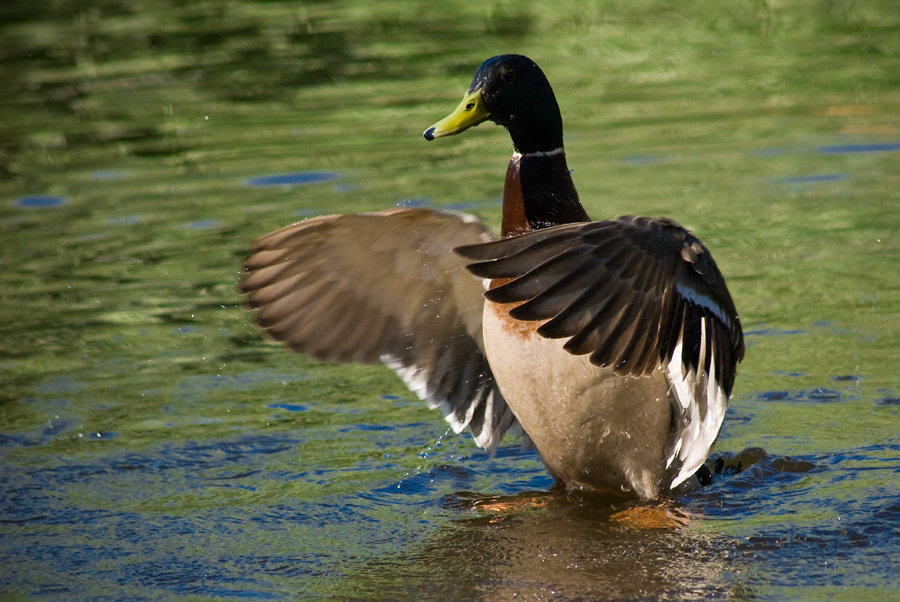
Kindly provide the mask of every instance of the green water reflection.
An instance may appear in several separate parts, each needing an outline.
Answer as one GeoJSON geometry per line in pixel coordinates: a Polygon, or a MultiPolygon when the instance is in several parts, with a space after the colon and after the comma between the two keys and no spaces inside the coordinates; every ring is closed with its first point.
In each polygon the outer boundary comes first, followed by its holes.
{"type": "Polygon", "coordinates": [[[889,1],[692,3],[634,2],[412,2],[77,2],[41,0],[0,6],[0,275],[0,544],[5,565],[0,591],[13,595],[146,597],[177,594],[204,596],[507,597],[880,597],[896,593],[900,484],[900,338],[900,124],[900,11],[889,1]],[[529,54],[542,65],[557,92],[565,121],[570,168],[588,212],[596,219],[629,213],[671,216],[693,229],[714,252],[741,313],[749,344],[718,450],[763,447],[771,456],[740,475],[722,475],[709,490],[679,501],[700,519],[675,532],[638,532],[610,524],[607,511],[578,500],[558,500],[497,516],[477,509],[470,499],[545,490],[550,484],[537,458],[512,443],[490,460],[465,437],[456,438],[384,368],[320,364],[261,341],[234,291],[241,257],[253,237],[308,215],[381,209],[400,203],[465,208],[495,227],[510,144],[504,131],[486,124],[464,137],[427,145],[420,132],[452,108],[481,60],[504,51],[529,54]],[[812,471],[784,471],[784,456],[808,462],[812,471]],[[252,178],[293,176],[275,185],[252,186],[252,178]]]}

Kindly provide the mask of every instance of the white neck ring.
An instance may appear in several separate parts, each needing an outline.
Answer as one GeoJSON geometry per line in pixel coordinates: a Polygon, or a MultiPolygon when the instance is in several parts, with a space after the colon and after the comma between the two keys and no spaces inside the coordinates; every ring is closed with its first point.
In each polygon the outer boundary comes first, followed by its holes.
{"type": "Polygon", "coordinates": [[[555,149],[548,151],[537,151],[525,153],[513,152],[513,158],[532,157],[550,157],[559,155],[564,153],[564,149],[562,146],[555,149]]]}

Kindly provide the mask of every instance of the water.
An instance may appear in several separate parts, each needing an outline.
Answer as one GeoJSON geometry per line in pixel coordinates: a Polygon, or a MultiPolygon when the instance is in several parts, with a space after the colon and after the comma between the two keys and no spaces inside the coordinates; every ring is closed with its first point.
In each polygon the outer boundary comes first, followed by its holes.
{"type": "Polygon", "coordinates": [[[72,4],[4,3],[0,39],[4,93],[0,99],[0,483],[0,591],[5,596],[101,597],[354,598],[891,598],[900,590],[899,270],[900,192],[897,61],[900,19],[891,2],[696,4],[556,2],[546,8],[506,2],[425,4],[399,1],[373,3],[165,2],[72,4]],[[641,529],[615,518],[620,510],[590,498],[556,494],[537,457],[510,440],[493,459],[453,434],[383,367],[320,364],[260,339],[234,290],[240,261],[253,237],[302,217],[407,205],[464,208],[496,227],[509,143],[501,129],[486,124],[457,138],[425,143],[420,132],[454,107],[479,62],[500,52],[521,52],[537,58],[556,89],[565,120],[570,166],[589,213],[598,218],[630,213],[672,216],[693,229],[714,252],[741,313],[749,345],[711,468],[718,470],[711,486],[673,501],[677,512],[691,516],[684,528],[641,529]]]}

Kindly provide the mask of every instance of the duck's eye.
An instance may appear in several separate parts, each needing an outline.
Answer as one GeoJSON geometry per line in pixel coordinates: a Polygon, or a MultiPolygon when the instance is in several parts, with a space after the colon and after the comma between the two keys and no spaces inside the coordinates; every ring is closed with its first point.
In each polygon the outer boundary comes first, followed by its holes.
{"type": "Polygon", "coordinates": [[[517,78],[517,72],[513,69],[508,69],[503,71],[501,75],[502,79],[507,83],[514,83],[517,78]]]}
{"type": "Polygon", "coordinates": [[[475,103],[473,102],[469,102],[468,104],[467,102],[465,109],[466,111],[470,111],[474,109],[475,107],[475,103]]]}

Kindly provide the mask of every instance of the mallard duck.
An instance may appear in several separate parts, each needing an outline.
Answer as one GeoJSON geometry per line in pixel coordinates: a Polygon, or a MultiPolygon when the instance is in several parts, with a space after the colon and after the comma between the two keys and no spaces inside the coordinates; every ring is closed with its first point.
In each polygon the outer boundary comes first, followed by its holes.
{"type": "Polygon", "coordinates": [[[487,120],[506,127],[515,146],[505,179],[500,239],[493,240],[486,227],[470,214],[399,207],[376,213],[314,217],[256,239],[240,287],[266,335],[322,360],[384,362],[430,407],[439,408],[456,433],[468,428],[477,444],[492,454],[507,431],[518,430],[533,444],[550,474],[562,485],[609,495],[653,499],[686,485],[705,460],[720,429],[744,347],[738,315],[724,281],[710,253],[694,235],[668,218],[628,217],[592,222],[581,205],[566,162],[561,115],[552,88],[539,66],[522,55],[502,55],[483,62],[458,108],[423,134],[429,140],[456,134],[487,120]]]}

